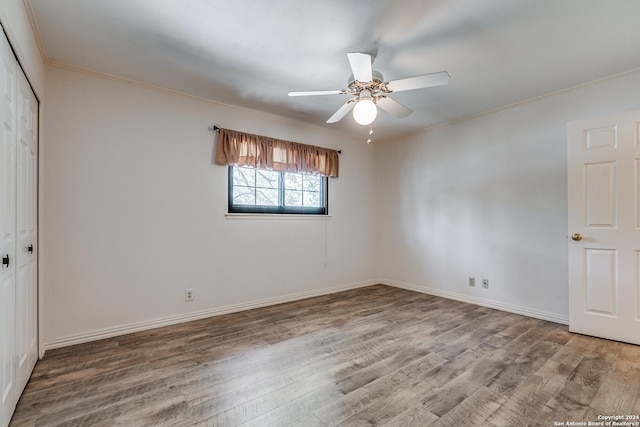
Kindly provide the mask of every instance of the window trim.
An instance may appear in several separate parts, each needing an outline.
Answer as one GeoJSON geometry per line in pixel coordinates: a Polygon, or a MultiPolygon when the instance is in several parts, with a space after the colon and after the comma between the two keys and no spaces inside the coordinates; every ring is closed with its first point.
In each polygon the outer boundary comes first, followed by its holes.
{"type": "Polygon", "coordinates": [[[257,214],[280,215],[315,215],[328,216],[328,178],[324,176],[321,177],[322,187],[321,196],[324,202],[324,207],[300,207],[284,206],[285,189],[284,186],[284,174],[288,172],[275,171],[279,173],[279,181],[278,190],[280,206],[233,205],[233,168],[238,166],[228,165],[228,214],[257,214]]]}

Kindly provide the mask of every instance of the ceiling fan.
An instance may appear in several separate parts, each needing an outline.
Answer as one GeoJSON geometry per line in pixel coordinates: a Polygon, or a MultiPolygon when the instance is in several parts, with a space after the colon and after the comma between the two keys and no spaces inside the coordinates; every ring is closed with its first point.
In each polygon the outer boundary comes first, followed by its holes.
{"type": "Polygon", "coordinates": [[[378,71],[372,69],[372,65],[375,55],[370,53],[353,52],[347,54],[353,74],[349,78],[347,89],[288,92],[289,96],[342,95],[346,94],[355,96],[342,105],[326,122],[333,123],[340,121],[347,113],[353,109],[353,117],[358,124],[365,125],[371,124],[377,116],[377,106],[399,118],[407,117],[413,110],[388,97],[390,93],[444,85],[449,83],[450,77],[448,73],[444,71],[396,80],[384,83],[383,75],[378,71]]]}

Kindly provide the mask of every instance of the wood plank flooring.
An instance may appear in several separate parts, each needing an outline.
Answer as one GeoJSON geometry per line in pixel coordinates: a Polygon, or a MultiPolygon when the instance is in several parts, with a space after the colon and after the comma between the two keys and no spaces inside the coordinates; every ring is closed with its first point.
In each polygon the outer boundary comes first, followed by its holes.
{"type": "Polygon", "coordinates": [[[50,351],[37,365],[16,410],[11,426],[354,426],[377,425],[400,426],[554,426],[554,422],[598,421],[598,415],[640,415],[640,347],[568,333],[566,326],[386,286],[378,285],[351,291],[197,321],[50,351]]]}

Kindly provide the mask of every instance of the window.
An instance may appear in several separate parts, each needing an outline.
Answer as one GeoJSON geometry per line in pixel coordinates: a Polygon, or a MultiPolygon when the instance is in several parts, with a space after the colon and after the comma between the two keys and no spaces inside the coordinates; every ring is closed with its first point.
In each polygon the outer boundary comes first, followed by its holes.
{"type": "Polygon", "coordinates": [[[229,166],[229,213],[260,213],[283,214],[304,214],[327,215],[327,178],[320,175],[284,172],[236,166],[229,166]]]}

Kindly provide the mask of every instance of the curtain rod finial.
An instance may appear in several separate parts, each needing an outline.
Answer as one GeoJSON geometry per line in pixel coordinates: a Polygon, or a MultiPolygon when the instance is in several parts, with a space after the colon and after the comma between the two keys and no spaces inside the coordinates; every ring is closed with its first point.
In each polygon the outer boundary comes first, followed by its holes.
{"type": "Polygon", "coordinates": [[[209,131],[213,132],[217,132],[221,129],[218,126],[214,125],[208,127],[209,131]]]}

